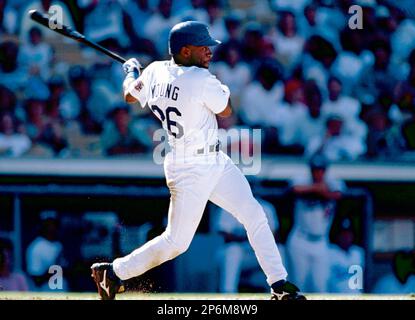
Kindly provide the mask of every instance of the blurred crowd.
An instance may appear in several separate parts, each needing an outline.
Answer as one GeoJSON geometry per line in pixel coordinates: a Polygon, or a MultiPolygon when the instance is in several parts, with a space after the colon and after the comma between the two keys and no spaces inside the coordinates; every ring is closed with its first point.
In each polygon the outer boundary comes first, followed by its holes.
{"type": "Polygon", "coordinates": [[[61,157],[108,156],[152,152],[154,146],[153,133],[160,126],[147,109],[141,110],[134,105],[125,105],[121,99],[123,72],[120,64],[87,47],[83,47],[31,21],[26,13],[32,8],[46,13],[53,4],[62,9],[64,23],[73,26],[90,39],[126,57],[137,57],[144,66],[157,59],[168,59],[168,33],[172,26],[183,20],[198,20],[208,24],[214,37],[223,41],[215,50],[211,71],[231,89],[235,111],[233,117],[219,122],[222,128],[262,128],[262,151],[267,154],[299,156],[309,156],[317,152],[324,155],[331,161],[351,160],[368,158],[383,159],[412,159],[415,148],[415,15],[410,1],[366,0],[271,0],[267,1],[197,0],[140,0],[136,1],[90,0],[65,1],[35,0],[0,0],[0,155],[12,157],[29,156],[61,157]],[[351,29],[349,9],[354,4],[363,8],[363,29],[351,29]]]}

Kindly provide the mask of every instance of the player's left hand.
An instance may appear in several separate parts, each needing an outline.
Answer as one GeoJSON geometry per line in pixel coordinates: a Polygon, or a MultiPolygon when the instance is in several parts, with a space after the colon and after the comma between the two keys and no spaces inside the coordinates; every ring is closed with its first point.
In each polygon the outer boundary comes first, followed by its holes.
{"type": "Polygon", "coordinates": [[[137,73],[139,76],[140,72],[140,68],[142,68],[142,67],[139,61],[135,58],[132,58],[128,60],[123,64],[123,69],[126,75],[127,73],[133,72],[137,73]]]}

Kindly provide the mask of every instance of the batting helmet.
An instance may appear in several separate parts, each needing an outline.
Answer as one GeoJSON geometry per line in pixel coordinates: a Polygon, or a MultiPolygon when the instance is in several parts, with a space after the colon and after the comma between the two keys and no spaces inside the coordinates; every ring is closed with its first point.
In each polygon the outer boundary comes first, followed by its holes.
{"type": "Polygon", "coordinates": [[[222,43],[218,40],[213,39],[209,33],[208,26],[203,23],[195,21],[186,21],[177,24],[172,28],[169,34],[169,53],[172,55],[179,53],[181,48],[186,45],[203,46],[215,46],[222,43]]]}

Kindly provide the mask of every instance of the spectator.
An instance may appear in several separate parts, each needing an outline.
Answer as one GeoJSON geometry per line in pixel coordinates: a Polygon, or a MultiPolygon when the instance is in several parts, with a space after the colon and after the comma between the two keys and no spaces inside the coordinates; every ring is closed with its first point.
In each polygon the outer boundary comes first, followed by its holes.
{"type": "Polygon", "coordinates": [[[352,121],[356,121],[360,114],[361,108],[359,101],[355,99],[350,96],[343,93],[343,86],[341,80],[334,76],[330,76],[327,83],[328,95],[328,99],[324,103],[322,107],[322,112],[324,116],[331,113],[338,113],[342,114],[345,119],[352,121]]]}
{"type": "Polygon", "coordinates": [[[374,58],[373,53],[367,50],[368,44],[362,30],[352,30],[346,25],[344,29],[340,32],[340,41],[342,49],[339,53],[334,63],[331,71],[342,83],[344,88],[343,90],[347,96],[353,94],[353,89],[359,82],[364,74],[374,63],[374,58]]]}
{"type": "Polygon", "coordinates": [[[329,254],[330,260],[330,272],[328,290],[331,293],[348,293],[361,294],[363,288],[354,288],[349,285],[349,281],[352,275],[349,271],[350,267],[357,266],[364,270],[365,262],[365,254],[363,248],[354,244],[355,238],[352,222],[349,218],[344,218],[340,223],[340,227],[338,231],[335,243],[330,245],[330,250],[329,254]]]}
{"type": "Polygon", "coordinates": [[[111,38],[115,38],[125,47],[129,45],[129,39],[125,31],[123,24],[123,15],[122,6],[118,1],[108,0],[102,0],[98,1],[90,0],[80,1],[80,6],[85,15],[84,22],[84,33],[87,38],[93,41],[98,42],[111,38]]]}
{"type": "Polygon", "coordinates": [[[238,111],[241,97],[246,87],[251,80],[251,70],[249,66],[245,62],[241,61],[240,52],[237,46],[229,46],[225,54],[224,61],[220,61],[216,62],[212,65],[212,71],[224,84],[228,86],[233,94],[233,105],[236,112],[238,111]]]}
{"type": "Polygon", "coordinates": [[[230,15],[225,16],[224,21],[227,34],[225,38],[226,40],[222,41],[222,44],[215,49],[213,57],[214,61],[224,61],[228,52],[229,48],[237,48],[242,59],[242,50],[241,31],[242,19],[239,15],[232,13],[228,14],[230,15]]]}
{"type": "Polygon", "coordinates": [[[178,18],[172,15],[172,0],[159,0],[157,10],[151,17],[148,21],[144,28],[145,32],[144,33],[144,38],[152,39],[157,49],[159,57],[167,56],[168,52],[167,44],[168,42],[168,35],[171,28],[176,24],[177,19],[178,18]]]}
{"type": "Polygon", "coordinates": [[[321,112],[322,102],[322,96],[320,90],[314,80],[309,80],[304,83],[304,98],[306,106],[306,113],[302,119],[296,123],[296,133],[301,144],[305,149],[309,142],[313,139],[321,134],[321,132],[325,130],[325,125],[323,117],[321,112]]]}
{"type": "Polygon", "coordinates": [[[309,164],[310,171],[305,175],[296,177],[291,181],[291,186],[294,197],[294,220],[292,229],[288,237],[286,245],[287,256],[290,260],[291,272],[292,280],[298,282],[303,287],[305,292],[327,292],[330,273],[329,240],[329,234],[335,212],[336,205],[336,201],[340,199],[345,188],[343,181],[336,179],[327,172],[328,164],[327,160],[320,155],[315,155],[311,160],[309,164]]]}
{"type": "Polygon", "coordinates": [[[53,55],[51,46],[47,43],[43,41],[43,35],[41,30],[36,27],[32,27],[29,32],[29,42],[24,42],[19,53],[19,64],[25,68],[27,73],[33,75],[40,75],[44,80],[49,78],[52,59],[53,55]]]}
{"type": "MultiPolygon", "coordinates": [[[[20,14],[19,19],[20,23],[19,28],[19,37],[21,42],[24,43],[27,38],[30,29],[35,26],[39,25],[31,19],[28,14],[29,10],[36,10],[42,13],[48,13],[51,6],[56,5],[62,10],[62,14],[63,24],[70,26],[75,26],[71,12],[67,6],[66,1],[54,0],[31,0],[23,2],[19,12],[20,14]]],[[[59,41],[69,41],[71,40],[62,38],[59,34],[52,30],[44,29],[44,35],[46,41],[59,39],[59,41]]]]}
{"type": "Polygon", "coordinates": [[[364,142],[361,138],[346,134],[344,130],[344,120],[342,116],[338,114],[330,114],[326,120],[326,131],[323,136],[321,135],[313,137],[309,142],[306,148],[305,155],[309,157],[314,154],[320,153],[326,157],[329,161],[355,160],[366,152],[366,146],[364,142]]]}
{"type": "Polygon", "coordinates": [[[5,112],[0,114],[0,156],[17,157],[22,156],[30,150],[31,146],[31,142],[28,136],[18,131],[17,121],[11,112],[5,112]]]}
{"type": "Polygon", "coordinates": [[[209,17],[207,12],[205,9],[206,4],[206,0],[191,0],[191,7],[190,7],[186,10],[179,11],[180,13],[176,15],[177,22],[178,21],[194,20],[207,24],[209,23],[209,17]]]}
{"type": "Polygon", "coordinates": [[[12,255],[13,248],[12,243],[8,239],[0,238],[0,291],[29,291],[29,286],[26,277],[23,273],[19,272],[13,271],[12,255]]]}
{"type": "Polygon", "coordinates": [[[17,44],[11,41],[6,41],[1,43],[0,44],[0,85],[4,85],[9,89],[15,92],[23,88],[27,78],[25,72],[24,68],[18,64],[18,56],[19,48],[17,44]]]}
{"type": "Polygon", "coordinates": [[[304,9],[302,13],[303,15],[298,20],[299,24],[298,22],[299,33],[306,39],[307,39],[312,35],[316,35],[320,34],[319,31],[319,27],[320,27],[316,18],[318,6],[315,4],[308,4],[304,9]]]}
{"type": "Polygon", "coordinates": [[[114,61],[108,60],[108,63],[96,63],[92,65],[89,72],[93,77],[91,81],[93,93],[87,106],[91,118],[97,125],[98,131],[95,133],[100,133],[104,123],[108,115],[112,110],[114,105],[123,103],[123,97],[119,93],[122,89],[121,85],[115,82],[120,79],[119,64],[114,61]],[[100,110],[100,106],[97,100],[99,97],[108,99],[104,105],[104,109],[100,110]]]}
{"type": "Polygon", "coordinates": [[[399,81],[393,88],[394,101],[396,106],[400,110],[395,110],[399,115],[398,117],[394,117],[395,122],[401,122],[406,120],[412,116],[415,112],[414,104],[415,98],[415,48],[411,53],[408,59],[409,65],[409,70],[407,78],[403,81],[399,81]]]}
{"type": "Polygon", "coordinates": [[[301,133],[302,120],[306,117],[307,111],[304,94],[303,83],[297,79],[291,79],[285,82],[284,94],[284,98],[283,102],[280,106],[279,117],[284,120],[279,128],[278,135],[281,146],[279,151],[280,153],[296,155],[303,155],[304,149],[301,133]]]}
{"type": "Polygon", "coordinates": [[[76,120],[81,124],[82,132],[85,134],[100,134],[102,130],[102,124],[107,114],[110,110],[116,98],[109,92],[103,90],[99,87],[99,83],[94,83],[88,71],[82,66],[77,65],[71,67],[69,70],[69,81],[72,89],[65,93],[62,99],[60,110],[62,118],[67,121],[76,120]]]}
{"type": "MultiPolygon", "coordinates": [[[[125,1],[123,4],[123,20],[126,33],[130,40],[129,50],[134,53],[147,55],[151,61],[158,59],[159,55],[154,43],[150,38],[146,37],[144,28],[152,16],[153,13],[148,0],[141,0],[136,2],[130,1],[125,1]]],[[[119,52],[121,48],[120,44],[116,38],[111,38],[104,40],[103,46],[111,50],[109,47],[113,47],[114,52],[119,52]]]]}
{"type": "Polygon", "coordinates": [[[391,11],[388,7],[389,6],[381,5],[376,8],[376,17],[378,29],[387,37],[390,38],[392,35],[397,29],[400,22],[399,21],[397,15],[392,12],[391,11]]]}
{"type": "MultiPolygon", "coordinates": [[[[307,81],[304,83],[298,79],[293,78],[285,82],[284,94],[284,98],[283,102],[279,104],[277,115],[278,120],[275,121],[278,130],[277,135],[277,147],[276,153],[299,155],[304,153],[304,150],[311,140],[319,136],[324,128],[324,121],[321,115],[321,103],[322,99],[321,94],[314,81],[307,81]]],[[[273,150],[273,146],[268,145],[264,150],[273,150]]],[[[274,143],[268,139],[267,143],[274,143]]]]}
{"type": "Polygon", "coordinates": [[[374,63],[364,74],[357,85],[358,97],[366,104],[374,103],[380,97],[380,93],[390,88],[395,86],[398,80],[397,75],[391,62],[391,57],[392,51],[389,39],[381,38],[373,38],[369,45],[369,47],[374,57],[374,63]]]}
{"type": "Polygon", "coordinates": [[[264,59],[275,58],[275,49],[272,43],[269,39],[264,37],[264,31],[262,25],[253,21],[246,24],[244,33],[242,41],[241,54],[243,60],[249,64],[254,65],[260,64],[264,59]]]}
{"type": "Polygon", "coordinates": [[[367,131],[366,124],[360,120],[361,105],[359,101],[346,94],[343,94],[343,88],[342,83],[337,77],[332,76],[329,77],[327,86],[328,90],[328,97],[322,106],[322,113],[324,118],[333,113],[340,114],[344,120],[344,130],[346,134],[354,136],[358,139],[366,139],[367,131]]]}
{"type": "MultiPolygon", "coordinates": [[[[397,26],[395,31],[390,37],[392,49],[393,56],[393,60],[397,62],[397,64],[403,64],[410,54],[415,47],[415,22],[414,20],[404,16],[401,18],[399,17],[397,11],[392,9],[392,13],[396,18],[397,26]]],[[[395,2],[393,5],[396,6],[395,2]]]]}
{"type": "Polygon", "coordinates": [[[279,118],[276,116],[279,103],[282,102],[284,90],[282,81],[282,75],[281,68],[278,63],[270,59],[262,62],[260,66],[258,67],[254,81],[247,86],[241,98],[240,115],[244,123],[252,127],[258,126],[263,127],[274,125],[279,125],[279,118]]]}
{"type": "MultiPolygon", "coordinates": [[[[299,34],[300,34],[306,39],[307,39],[314,35],[322,36],[324,38],[328,40],[338,49],[338,32],[337,28],[333,27],[326,27],[329,23],[330,18],[330,13],[326,12],[322,13],[323,9],[322,7],[314,3],[311,3],[305,7],[298,21],[299,34]]],[[[334,11],[344,19],[344,18],[340,12],[335,10],[331,10],[331,16],[334,11]]]]}
{"type": "Polygon", "coordinates": [[[338,53],[332,43],[321,36],[317,35],[312,35],[307,41],[304,46],[304,56],[302,66],[304,80],[314,80],[317,84],[320,90],[324,90],[327,85],[327,81],[333,64],[337,57],[338,53]]]}
{"type": "Polygon", "coordinates": [[[59,120],[51,118],[46,115],[46,100],[36,99],[28,99],[25,104],[27,115],[27,120],[25,124],[26,129],[29,136],[34,145],[39,145],[52,151],[54,155],[62,155],[62,153],[67,146],[67,141],[64,135],[63,128],[59,120]]]}
{"type": "Polygon", "coordinates": [[[275,10],[289,10],[296,14],[298,14],[302,12],[306,6],[310,4],[311,0],[300,0],[296,1],[284,0],[271,0],[270,3],[271,3],[271,7],[275,10]]]}
{"type": "Polygon", "coordinates": [[[12,4],[8,3],[8,1],[6,0],[0,0],[0,34],[4,33],[7,34],[15,34],[17,33],[17,29],[18,13],[15,9],[12,4]]]}
{"type": "Polygon", "coordinates": [[[403,138],[400,134],[400,126],[392,123],[383,109],[379,107],[375,106],[365,115],[368,123],[367,147],[367,151],[366,155],[370,158],[388,158],[392,157],[398,153],[402,152],[405,146],[403,138]]]}
{"type": "MultiPolygon", "coordinates": [[[[29,245],[26,251],[27,272],[31,276],[35,286],[35,289],[39,291],[49,291],[53,289],[49,287],[49,280],[51,276],[49,272],[50,267],[55,265],[65,267],[65,261],[63,255],[63,246],[58,238],[59,232],[59,220],[55,211],[44,211],[40,213],[41,225],[40,233],[29,245]]],[[[64,279],[61,290],[66,291],[67,289],[67,285],[64,279]]]]}
{"type": "MultiPolygon", "coordinates": [[[[128,16],[129,24],[130,24],[126,30],[129,36],[134,36],[141,37],[144,33],[144,27],[150,18],[153,13],[149,2],[153,2],[148,0],[128,1],[129,0],[120,2],[122,3],[124,15],[128,16]]],[[[124,24],[125,22],[125,16],[124,18],[124,24]]],[[[130,43],[133,45],[135,43],[130,43]]]]}
{"type": "Polygon", "coordinates": [[[278,22],[277,28],[273,30],[271,37],[273,44],[276,49],[276,57],[281,64],[286,68],[290,73],[299,62],[302,55],[304,45],[305,41],[304,37],[298,34],[297,29],[297,24],[295,16],[292,12],[288,11],[281,11],[280,16],[278,22]]]}
{"type": "Polygon", "coordinates": [[[0,85],[0,112],[14,112],[16,107],[17,101],[16,96],[13,91],[2,85],[0,85]]]}
{"type": "Polygon", "coordinates": [[[50,95],[47,101],[46,112],[47,116],[53,119],[61,119],[60,110],[60,105],[66,88],[64,79],[61,76],[57,75],[50,78],[48,82],[48,86],[50,95]]]}
{"type": "Polygon", "coordinates": [[[221,2],[220,0],[206,0],[206,10],[209,18],[208,22],[209,28],[213,38],[217,39],[221,39],[222,43],[228,40],[228,35],[225,23],[225,19],[223,18],[221,2]]]}
{"type": "Polygon", "coordinates": [[[110,156],[115,155],[142,153],[148,151],[152,145],[152,141],[151,139],[143,127],[143,124],[134,121],[131,117],[128,105],[123,104],[115,107],[112,111],[110,115],[111,120],[105,123],[101,140],[102,144],[102,148],[105,154],[110,156]]]}
{"type": "Polygon", "coordinates": [[[239,115],[244,124],[254,128],[259,127],[263,129],[264,135],[263,139],[264,151],[269,153],[274,152],[278,146],[278,128],[284,123],[284,118],[280,115],[286,111],[280,107],[283,98],[284,90],[282,81],[282,74],[280,65],[275,60],[267,59],[261,63],[256,72],[255,80],[248,85],[242,94],[239,115]]]}
{"type": "MultiPolygon", "coordinates": [[[[264,291],[268,290],[268,286],[263,275],[257,276],[256,273],[261,273],[255,255],[250,245],[244,229],[241,223],[237,220],[228,212],[220,208],[215,212],[214,219],[214,230],[220,233],[223,237],[225,243],[218,253],[219,273],[219,292],[228,293],[235,293],[239,292],[239,287],[243,284],[248,284],[258,290],[264,291]],[[250,278],[244,279],[245,276],[250,278]]],[[[279,224],[275,207],[269,202],[259,198],[260,205],[262,205],[266,214],[271,230],[276,238],[279,224]]],[[[282,245],[278,245],[281,255],[283,255],[281,249],[282,245]]]]}

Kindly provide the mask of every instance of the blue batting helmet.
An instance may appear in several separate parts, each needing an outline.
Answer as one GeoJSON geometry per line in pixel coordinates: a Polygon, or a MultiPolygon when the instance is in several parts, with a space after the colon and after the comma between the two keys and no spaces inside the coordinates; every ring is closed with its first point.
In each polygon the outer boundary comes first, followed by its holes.
{"type": "Polygon", "coordinates": [[[213,39],[209,33],[208,26],[203,23],[195,21],[186,21],[177,24],[172,28],[169,34],[169,53],[172,55],[179,53],[181,48],[186,45],[203,46],[215,46],[222,43],[218,40],[213,39]]]}

